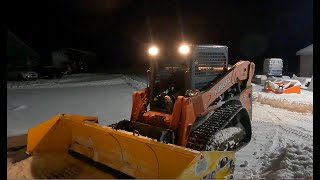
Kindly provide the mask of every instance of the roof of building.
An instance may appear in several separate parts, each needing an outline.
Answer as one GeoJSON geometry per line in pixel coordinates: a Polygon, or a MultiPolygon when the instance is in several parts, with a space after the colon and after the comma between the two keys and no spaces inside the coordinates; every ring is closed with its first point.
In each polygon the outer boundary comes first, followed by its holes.
{"type": "Polygon", "coordinates": [[[10,31],[8,29],[7,46],[7,56],[10,57],[33,57],[38,58],[40,57],[39,54],[34,51],[31,47],[26,44],[20,39],[10,31]]]}
{"type": "Polygon", "coordinates": [[[80,50],[81,49],[67,48],[62,48],[60,49],[54,50],[53,52],[69,51],[75,52],[88,55],[89,54],[94,55],[95,53],[90,51],[80,50]]]}
{"type": "Polygon", "coordinates": [[[300,50],[295,54],[297,55],[313,55],[313,44],[310,45],[300,50]]]}

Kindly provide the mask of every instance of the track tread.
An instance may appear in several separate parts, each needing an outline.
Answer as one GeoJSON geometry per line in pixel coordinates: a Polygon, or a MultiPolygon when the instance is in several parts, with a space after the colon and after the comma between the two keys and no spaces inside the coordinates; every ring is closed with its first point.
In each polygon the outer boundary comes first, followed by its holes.
{"type": "Polygon", "coordinates": [[[241,110],[245,108],[241,105],[239,104],[228,104],[220,107],[200,126],[192,132],[190,133],[187,145],[187,147],[192,149],[201,151],[206,150],[206,148],[208,144],[214,135],[221,130],[234,118],[237,113],[241,111],[241,110]]]}

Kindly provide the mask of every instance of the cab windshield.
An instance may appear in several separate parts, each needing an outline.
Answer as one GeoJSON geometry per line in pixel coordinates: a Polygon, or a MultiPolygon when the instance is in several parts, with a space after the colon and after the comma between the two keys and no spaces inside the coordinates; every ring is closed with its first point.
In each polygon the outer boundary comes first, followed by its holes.
{"type": "Polygon", "coordinates": [[[185,82],[185,72],[187,69],[187,63],[186,61],[182,61],[174,60],[176,61],[164,60],[158,60],[156,70],[155,85],[153,91],[154,92],[153,97],[153,101],[155,102],[155,106],[153,108],[160,110],[165,110],[169,111],[172,110],[173,103],[171,106],[170,103],[164,101],[170,101],[175,102],[175,101],[179,95],[184,95],[185,87],[186,87],[185,82]]]}

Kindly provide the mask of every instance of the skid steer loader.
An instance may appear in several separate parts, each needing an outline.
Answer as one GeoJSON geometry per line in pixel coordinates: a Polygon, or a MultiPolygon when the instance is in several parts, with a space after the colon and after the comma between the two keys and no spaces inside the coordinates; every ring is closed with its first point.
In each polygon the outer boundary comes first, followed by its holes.
{"type": "Polygon", "coordinates": [[[231,67],[228,66],[228,47],[218,45],[191,45],[185,44],[179,47],[179,52],[174,55],[159,51],[158,47],[151,47],[148,52],[151,57],[150,69],[148,71],[148,84],[146,88],[132,93],[133,105],[130,120],[123,120],[108,126],[100,125],[96,117],[67,114],[60,114],[28,130],[27,154],[40,153],[63,153],[74,152],[85,156],[95,161],[136,178],[182,178],[195,179],[231,178],[234,171],[235,152],[249,143],[251,139],[252,89],[251,82],[255,67],[254,63],[247,61],[240,61],[231,67]]]}

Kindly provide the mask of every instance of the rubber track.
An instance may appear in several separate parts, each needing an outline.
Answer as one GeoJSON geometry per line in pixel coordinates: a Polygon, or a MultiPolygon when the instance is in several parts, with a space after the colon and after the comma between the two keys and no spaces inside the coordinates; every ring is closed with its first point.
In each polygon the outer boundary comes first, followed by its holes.
{"type": "Polygon", "coordinates": [[[234,104],[227,104],[229,105],[224,105],[217,109],[204,123],[192,132],[190,133],[187,145],[188,148],[200,151],[202,151],[206,150],[207,145],[210,140],[214,135],[225,127],[235,116],[238,113],[244,108],[242,105],[234,104]]]}

